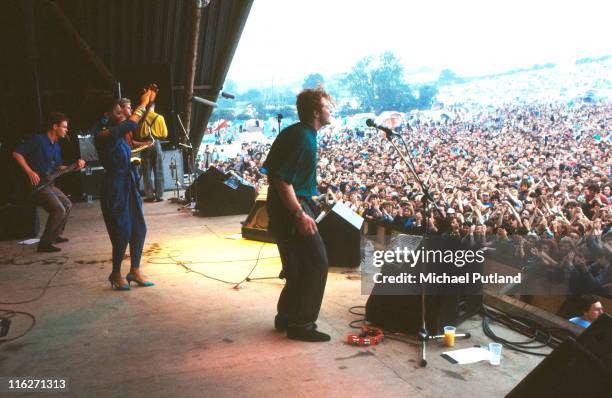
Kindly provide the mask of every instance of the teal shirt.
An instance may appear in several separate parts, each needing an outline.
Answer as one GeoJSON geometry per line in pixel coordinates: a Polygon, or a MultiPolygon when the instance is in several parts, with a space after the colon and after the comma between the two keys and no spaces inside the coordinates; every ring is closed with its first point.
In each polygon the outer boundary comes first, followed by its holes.
{"type": "MultiPolygon", "coordinates": [[[[317,154],[317,148],[316,131],[306,124],[302,123],[297,123],[283,130],[273,143],[263,167],[262,171],[270,177],[277,177],[292,185],[297,197],[311,198],[317,194],[316,176],[317,154]]],[[[288,239],[295,234],[295,218],[283,204],[273,184],[269,184],[267,205],[269,217],[269,227],[278,242],[288,239]]]]}
{"type": "Polygon", "coordinates": [[[317,163],[317,132],[306,124],[299,122],[283,130],[275,140],[264,164],[266,171],[269,176],[275,176],[283,180],[292,185],[297,196],[310,197],[317,195],[316,169],[317,163]]]}

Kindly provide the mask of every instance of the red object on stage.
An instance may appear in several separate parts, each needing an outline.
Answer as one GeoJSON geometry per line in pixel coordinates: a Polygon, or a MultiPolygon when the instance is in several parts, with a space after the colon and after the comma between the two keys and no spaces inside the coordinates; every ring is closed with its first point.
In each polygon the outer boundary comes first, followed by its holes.
{"type": "Polygon", "coordinates": [[[364,346],[375,345],[383,340],[384,336],[382,329],[374,327],[368,326],[361,326],[362,332],[359,334],[349,334],[347,337],[347,343],[353,345],[364,346]]]}

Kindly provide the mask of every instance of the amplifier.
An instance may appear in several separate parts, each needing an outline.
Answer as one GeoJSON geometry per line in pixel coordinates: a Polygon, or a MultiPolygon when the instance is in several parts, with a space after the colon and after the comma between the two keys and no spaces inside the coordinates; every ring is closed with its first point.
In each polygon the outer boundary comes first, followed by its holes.
{"type": "Polygon", "coordinates": [[[38,235],[39,229],[39,222],[37,210],[34,205],[7,205],[0,207],[0,240],[10,240],[34,238],[38,235]]]}
{"type": "Polygon", "coordinates": [[[87,166],[81,170],[81,178],[82,196],[86,201],[90,201],[94,199],[99,199],[100,195],[100,189],[104,175],[104,167],[100,166],[94,167],[87,166]]]}
{"type": "MultiPolygon", "coordinates": [[[[479,312],[482,305],[482,284],[439,286],[432,284],[410,283],[408,284],[375,284],[366,303],[366,319],[373,325],[388,330],[394,330],[409,333],[415,333],[419,331],[422,325],[422,293],[425,292],[426,313],[425,318],[429,334],[442,334],[442,327],[449,325],[457,326],[462,322],[479,312]]],[[[387,249],[391,251],[407,249],[411,251],[416,251],[421,249],[436,250],[460,250],[459,241],[454,239],[432,239],[425,241],[419,236],[401,234],[394,238],[387,249]]],[[[413,269],[415,274],[426,272],[452,272],[446,264],[434,263],[426,264],[420,260],[413,269]]],[[[404,265],[385,261],[380,270],[384,276],[390,276],[399,277],[405,270],[404,265]]],[[[482,272],[482,265],[475,265],[470,269],[474,272],[482,272]]]]}

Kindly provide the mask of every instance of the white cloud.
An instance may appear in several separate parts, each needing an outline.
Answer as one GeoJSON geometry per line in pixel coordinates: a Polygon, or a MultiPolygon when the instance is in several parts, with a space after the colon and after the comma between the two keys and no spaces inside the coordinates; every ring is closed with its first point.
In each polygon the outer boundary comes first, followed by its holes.
{"type": "Polygon", "coordinates": [[[596,56],[612,53],[612,24],[608,22],[612,2],[599,0],[563,2],[548,0],[515,0],[511,1],[483,0],[462,1],[442,0],[427,1],[373,0],[255,0],[228,76],[242,87],[299,82],[308,74],[318,72],[326,75],[350,70],[353,64],[363,56],[389,50],[399,56],[408,68],[427,66],[437,69],[448,67],[466,75],[489,73],[537,63],[571,61],[584,56],[596,56]]]}

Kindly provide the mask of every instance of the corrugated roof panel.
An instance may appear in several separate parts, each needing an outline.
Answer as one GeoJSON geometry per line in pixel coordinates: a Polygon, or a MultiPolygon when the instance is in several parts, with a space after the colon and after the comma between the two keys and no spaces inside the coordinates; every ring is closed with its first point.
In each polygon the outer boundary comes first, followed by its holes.
{"type": "MultiPolygon", "coordinates": [[[[79,114],[90,115],[90,110],[74,109],[65,96],[53,93],[67,93],[77,97],[99,89],[115,89],[105,82],[71,35],[50,10],[56,4],[74,29],[97,56],[111,73],[116,75],[118,70],[127,65],[170,64],[174,86],[184,86],[187,64],[193,5],[193,0],[24,0],[4,7],[13,25],[4,29],[25,28],[27,19],[23,15],[23,4],[31,2],[35,11],[36,44],[44,59],[37,63],[40,73],[40,88],[44,96],[44,112],[63,108],[67,113],[76,114],[73,124],[86,123],[79,114]]],[[[199,54],[195,80],[195,86],[211,86],[214,90],[197,93],[215,101],[221,87],[253,0],[213,0],[202,11],[199,42],[199,54]]],[[[0,78],[31,82],[31,62],[21,55],[14,57],[15,66],[11,69],[19,71],[20,77],[4,75],[0,78]]],[[[202,125],[210,115],[210,110],[198,105],[194,107],[192,119],[202,125]]],[[[184,91],[175,90],[175,109],[179,112],[183,109],[184,91]]],[[[32,89],[22,89],[22,95],[31,95],[32,89]]],[[[82,97],[76,106],[87,107],[82,97]]],[[[194,131],[193,138],[198,139],[198,134],[194,131]]],[[[14,120],[8,125],[20,123],[14,120]]]]}

